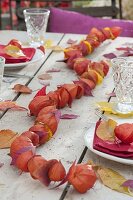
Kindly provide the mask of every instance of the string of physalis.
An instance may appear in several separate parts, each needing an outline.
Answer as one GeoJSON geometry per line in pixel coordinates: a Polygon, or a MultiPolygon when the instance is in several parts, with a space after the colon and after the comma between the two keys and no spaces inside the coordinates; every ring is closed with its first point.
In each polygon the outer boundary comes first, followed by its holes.
{"type": "Polygon", "coordinates": [[[102,42],[106,39],[113,39],[117,37],[120,32],[120,28],[112,27],[114,28],[106,28],[99,30],[93,28],[85,40],[81,41],[78,45],[75,45],[70,48],[65,49],[64,53],[67,60],[67,64],[72,68],[80,75],[80,79],[70,84],[65,84],[57,87],[57,89],[46,94],[44,87],[38,92],[29,105],[30,113],[36,117],[34,125],[27,131],[23,133],[13,141],[12,145],[11,143],[10,153],[12,160],[11,164],[16,166],[19,169],[25,172],[29,172],[33,178],[38,180],[47,186],[49,185],[51,181],[61,181],[60,185],[67,181],[74,186],[75,189],[81,193],[85,192],[93,186],[96,180],[96,175],[94,171],[90,165],[86,164],[77,164],[73,163],[68,172],[67,175],[64,167],[61,162],[55,159],[47,160],[40,155],[36,155],[35,151],[37,147],[43,144],[49,140],[53,136],[57,129],[61,114],[58,109],[63,108],[67,105],[70,107],[74,99],[78,99],[85,95],[91,95],[91,91],[100,81],[103,77],[107,74],[109,67],[106,63],[102,61],[99,63],[92,62],[84,57],[82,57],[93,52],[94,48],[96,48],[102,42]]]}

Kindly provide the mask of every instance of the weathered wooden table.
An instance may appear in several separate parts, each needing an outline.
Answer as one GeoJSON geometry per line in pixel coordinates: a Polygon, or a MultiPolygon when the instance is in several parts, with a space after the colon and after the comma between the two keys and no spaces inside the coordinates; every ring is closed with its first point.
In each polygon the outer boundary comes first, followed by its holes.
{"type": "MultiPolygon", "coordinates": [[[[127,165],[103,158],[93,153],[85,147],[84,136],[85,132],[89,131],[89,127],[99,119],[95,114],[96,101],[108,101],[107,93],[111,93],[114,87],[112,77],[111,70],[101,85],[97,86],[93,91],[93,97],[82,97],[81,99],[73,101],[72,108],[66,107],[60,111],[63,113],[76,114],[80,116],[76,119],[70,120],[61,120],[57,132],[51,140],[37,149],[37,154],[40,154],[47,159],[55,158],[61,160],[66,169],[67,170],[75,159],[80,162],[85,162],[91,159],[96,163],[109,167],[119,172],[128,179],[133,179],[133,170],[132,166],[127,165]]],[[[100,200],[106,199],[111,200],[131,200],[132,197],[119,193],[108,188],[103,185],[97,180],[95,187],[84,194],[80,194],[71,188],[64,185],[57,189],[50,190],[39,182],[32,179],[28,173],[23,173],[20,175],[18,170],[14,167],[10,166],[11,159],[7,154],[9,153],[9,149],[0,149],[0,162],[4,162],[4,166],[0,170],[0,200],[26,200],[24,199],[32,200],[73,200],[89,200],[87,199],[95,200],[99,199],[100,200]]],[[[16,67],[16,70],[13,70],[14,73],[25,74],[31,76],[31,78],[19,78],[10,83],[3,83],[1,97],[4,99],[16,100],[18,104],[22,106],[27,107],[30,101],[31,101],[38,89],[42,87],[38,80],[37,75],[44,73],[49,69],[56,68],[62,70],[58,73],[51,73],[52,78],[50,81],[50,85],[47,89],[47,91],[55,90],[58,85],[65,83],[70,83],[74,80],[77,80],[77,76],[74,71],[67,68],[65,63],[55,61],[63,59],[63,52],[53,52],[50,50],[46,50],[45,57],[37,62],[28,65],[20,69],[16,67]],[[28,85],[33,91],[33,93],[29,95],[19,94],[10,89],[17,83],[28,85]]],[[[0,129],[11,129],[20,133],[27,130],[35,121],[27,115],[27,111],[13,111],[9,110],[6,112],[1,112],[0,129]]],[[[117,47],[126,42],[133,42],[133,38],[122,38],[120,37],[113,41],[106,41],[92,53],[89,58],[96,61],[102,59],[102,54],[112,52],[117,47]]],[[[46,39],[52,39],[55,45],[58,44],[63,47],[66,47],[68,39],[78,40],[79,41],[85,37],[84,35],[66,34],[60,34],[46,33],[46,39]]],[[[0,31],[0,43],[5,43],[14,38],[18,39],[23,42],[27,42],[27,36],[25,32],[7,31],[0,31]]],[[[114,97],[112,101],[116,101],[114,97]]]]}

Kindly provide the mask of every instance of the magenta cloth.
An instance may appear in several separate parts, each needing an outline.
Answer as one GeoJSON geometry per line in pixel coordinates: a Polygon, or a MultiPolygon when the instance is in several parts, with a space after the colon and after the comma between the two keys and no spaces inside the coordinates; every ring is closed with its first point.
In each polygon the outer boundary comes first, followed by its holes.
{"type": "Polygon", "coordinates": [[[133,21],[129,20],[112,19],[108,19],[98,18],[90,16],[75,12],[71,11],[68,11],[57,8],[52,7],[50,10],[50,17],[49,22],[48,31],[52,32],[63,33],[69,33],[84,34],[88,34],[89,32],[93,27],[100,28],[100,29],[106,27],[118,26],[122,28],[123,31],[122,32],[121,36],[129,37],[133,37],[133,21]]]}
{"type": "Polygon", "coordinates": [[[25,56],[23,56],[16,58],[13,57],[4,53],[4,49],[6,45],[0,45],[0,56],[3,56],[5,59],[6,60],[6,64],[11,63],[21,63],[29,61],[33,58],[34,55],[36,50],[34,49],[36,48],[23,48],[21,49],[23,53],[25,56]]]}
{"type": "Polygon", "coordinates": [[[104,141],[97,136],[96,133],[97,127],[100,125],[101,121],[99,121],[96,123],[95,134],[94,132],[93,148],[99,151],[115,156],[123,158],[132,158],[133,160],[133,144],[126,144],[122,143],[118,144],[114,144],[106,141],[104,141]]]}

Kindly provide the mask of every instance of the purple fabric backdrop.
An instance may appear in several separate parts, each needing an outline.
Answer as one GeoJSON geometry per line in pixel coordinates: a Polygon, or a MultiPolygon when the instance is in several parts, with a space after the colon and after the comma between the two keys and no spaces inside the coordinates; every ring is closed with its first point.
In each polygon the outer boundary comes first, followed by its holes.
{"type": "Polygon", "coordinates": [[[88,34],[91,28],[94,27],[100,28],[107,27],[118,26],[122,27],[123,30],[121,36],[133,37],[133,21],[127,20],[111,19],[107,19],[97,18],[86,15],[81,14],[76,12],[68,11],[56,8],[51,8],[50,11],[51,9],[49,24],[48,30],[51,32],[70,33],[84,34],[88,34]]]}

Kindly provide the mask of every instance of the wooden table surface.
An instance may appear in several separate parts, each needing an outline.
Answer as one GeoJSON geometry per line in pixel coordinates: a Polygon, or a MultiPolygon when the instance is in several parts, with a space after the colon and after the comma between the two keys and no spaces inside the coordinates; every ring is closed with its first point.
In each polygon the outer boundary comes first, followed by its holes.
{"type": "MultiPolygon", "coordinates": [[[[100,157],[89,150],[85,146],[84,135],[89,129],[99,118],[95,115],[96,102],[101,101],[108,101],[108,93],[112,92],[114,87],[112,78],[111,69],[101,85],[97,86],[93,91],[93,97],[82,97],[81,99],[73,101],[72,108],[66,107],[61,110],[62,114],[66,113],[79,115],[78,119],[68,120],[61,120],[58,127],[57,131],[51,140],[37,149],[37,153],[43,156],[47,159],[51,159],[55,158],[61,160],[67,171],[75,159],[80,162],[85,162],[91,159],[96,163],[113,169],[119,172],[128,179],[133,179],[133,166],[124,164],[100,157]]],[[[108,188],[102,185],[98,180],[93,189],[84,194],[80,194],[71,187],[67,188],[65,184],[57,189],[51,190],[44,186],[38,181],[36,181],[30,177],[29,173],[23,173],[20,175],[19,171],[14,167],[10,166],[11,159],[7,154],[9,153],[9,149],[0,149],[0,162],[4,163],[4,166],[0,170],[0,200],[63,200],[61,199],[68,200],[101,200],[105,199],[112,200],[131,200],[133,198],[124,194],[119,193],[108,188]]],[[[21,69],[16,67],[16,70],[9,70],[12,72],[22,74],[26,74],[35,77],[29,78],[20,78],[16,79],[11,83],[3,82],[1,94],[1,97],[6,100],[15,100],[20,106],[28,107],[28,105],[36,93],[42,86],[39,82],[37,76],[40,74],[45,73],[48,69],[57,68],[62,71],[51,73],[52,79],[45,82],[50,82],[50,86],[47,87],[47,92],[56,89],[57,85],[68,83],[72,83],[73,80],[77,80],[77,76],[74,71],[67,68],[66,64],[55,61],[63,59],[63,52],[53,52],[47,49],[44,58],[32,64],[27,65],[21,69]],[[28,95],[15,93],[11,88],[17,83],[28,85],[33,91],[33,93],[28,95]]],[[[0,112],[1,119],[0,122],[0,129],[11,129],[20,133],[27,130],[33,125],[34,119],[28,116],[26,111],[13,111],[9,110],[6,112],[0,112]]],[[[119,37],[113,41],[107,40],[99,47],[88,58],[96,61],[104,58],[101,55],[114,51],[116,47],[120,47],[124,43],[129,42],[133,43],[133,38],[123,38],[119,37]]],[[[86,35],[46,33],[46,39],[50,39],[54,41],[54,45],[58,44],[62,47],[66,47],[68,39],[79,40],[84,39],[86,35]]],[[[14,38],[18,39],[23,42],[27,42],[27,37],[26,32],[8,31],[0,31],[0,43],[6,43],[14,38]]],[[[114,97],[112,101],[116,101],[114,97]]]]}

